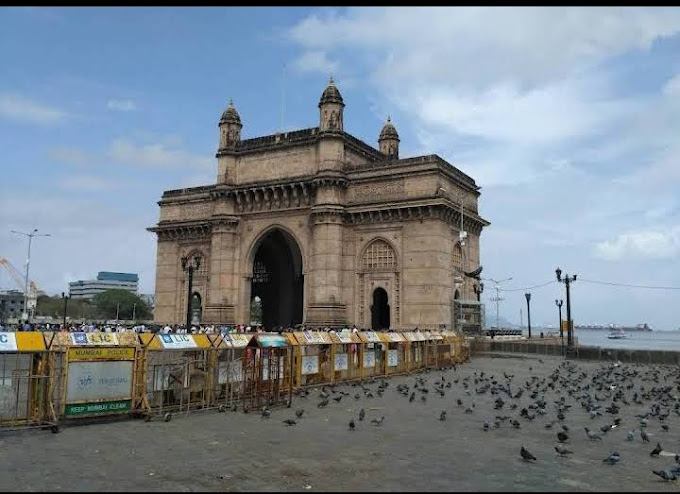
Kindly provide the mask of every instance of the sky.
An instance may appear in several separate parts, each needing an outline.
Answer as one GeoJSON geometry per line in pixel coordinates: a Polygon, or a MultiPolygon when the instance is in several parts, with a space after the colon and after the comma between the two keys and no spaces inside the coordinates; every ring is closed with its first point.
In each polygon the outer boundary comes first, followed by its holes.
{"type": "MultiPolygon", "coordinates": [[[[165,190],[215,183],[218,119],[231,97],[242,118],[244,138],[318,125],[318,100],[331,72],[345,100],[345,130],[374,146],[388,114],[401,136],[401,158],[436,153],[475,179],[481,187],[480,214],[492,223],[481,235],[482,277],[503,280],[499,314],[512,323],[526,322],[526,291],[531,292],[531,324],[558,324],[557,298],[566,299],[564,285],[556,282],[555,267],[578,277],[570,292],[574,323],[648,323],[656,329],[680,328],[680,34],[680,8],[72,8],[1,8],[0,13],[0,150],[0,254],[23,273],[28,241],[10,229],[52,234],[33,240],[29,278],[51,295],[68,290],[68,281],[95,278],[98,271],[137,272],[142,293],[154,293],[156,237],[145,229],[158,222],[158,201],[165,190]],[[670,289],[632,288],[593,282],[665,287],[670,289]]],[[[495,315],[493,281],[486,281],[482,300],[495,315]]],[[[0,271],[0,289],[16,288],[11,277],[0,271]]]]}

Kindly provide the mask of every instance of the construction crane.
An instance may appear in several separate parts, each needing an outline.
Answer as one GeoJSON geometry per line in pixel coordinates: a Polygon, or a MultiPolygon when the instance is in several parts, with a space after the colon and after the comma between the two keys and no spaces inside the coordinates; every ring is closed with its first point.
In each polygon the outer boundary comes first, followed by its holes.
{"type": "MultiPolygon", "coordinates": [[[[24,292],[24,280],[20,272],[5,258],[0,258],[0,265],[4,267],[14,281],[21,292],[24,292]]],[[[36,284],[30,280],[29,287],[27,305],[27,310],[34,310],[37,305],[37,292],[38,292],[36,284]]]]}

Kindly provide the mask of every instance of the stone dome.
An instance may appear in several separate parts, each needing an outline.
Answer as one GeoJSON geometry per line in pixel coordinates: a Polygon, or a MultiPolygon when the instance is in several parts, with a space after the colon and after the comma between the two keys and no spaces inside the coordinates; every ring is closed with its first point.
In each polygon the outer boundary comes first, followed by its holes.
{"type": "Polygon", "coordinates": [[[391,122],[390,116],[387,120],[380,133],[379,137],[379,141],[386,139],[394,139],[399,140],[399,137],[395,127],[391,122]]]}
{"type": "Polygon", "coordinates": [[[242,125],[240,117],[236,109],[233,104],[233,101],[230,100],[229,104],[227,108],[223,113],[220,120],[220,124],[224,123],[228,123],[242,125]]]}
{"type": "Polygon", "coordinates": [[[331,75],[328,85],[323,92],[319,103],[319,107],[326,103],[338,103],[344,105],[343,99],[338,89],[335,85],[331,75]]]}

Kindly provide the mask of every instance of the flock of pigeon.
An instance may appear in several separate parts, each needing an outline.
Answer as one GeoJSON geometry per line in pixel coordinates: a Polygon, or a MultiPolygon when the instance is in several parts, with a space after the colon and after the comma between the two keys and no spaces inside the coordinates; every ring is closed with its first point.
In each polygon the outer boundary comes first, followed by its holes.
{"type": "MultiPolygon", "coordinates": [[[[621,441],[635,441],[638,434],[642,443],[650,443],[650,436],[667,433],[670,428],[668,424],[671,413],[680,416],[680,366],[623,365],[619,362],[601,363],[595,371],[588,373],[572,361],[562,361],[548,376],[538,377],[533,374],[523,382],[504,372],[502,377],[488,374],[483,371],[460,377],[455,366],[441,370],[451,369],[455,372],[437,375],[437,371],[427,369],[412,376],[416,380],[394,386],[394,390],[411,403],[427,402],[429,396],[461,392],[464,399],[454,397],[456,405],[467,414],[491,413],[495,419],[483,421],[482,429],[486,432],[501,428],[505,422],[513,429],[521,429],[535,421],[542,421],[544,428],[556,431],[555,454],[562,458],[574,454],[580,441],[601,442],[605,435],[618,433],[612,431],[627,429],[627,434],[621,441]],[[598,417],[607,422],[596,431],[586,426],[582,432],[570,429],[567,419],[580,408],[595,422],[598,417]],[[474,399],[478,394],[495,397],[492,411],[476,409],[474,399]],[[622,410],[629,411],[634,406],[643,411],[625,423],[622,410]]],[[[381,398],[391,383],[383,378],[370,378],[359,382],[328,385],[316,390],[319,408],[326,408],[331,402],[358,401],[363,398],[381,398]]],[[[680,479],[680,455],[663,450],[660,440],[649,454],[653,458],[667,457],[672,463],[651,471],[663,481],[674,481],[680,479]]],[[[296,426],[306,413],[304,407],[295,411],[295,419],[289,418],[281,421],[288,426],[296,426]]],[[[352,417],[347,427],[353,432],[366,416],[366,410],[361,408],[356,419],[352,417]]],[[[605,465],[617,465],[622,458],[617,451],[611,451],[602,461],[605,465]]],[[[527,462],[540,461],[523,444],[520,448],[520,457],[527,462]]],[[[304,388],[293,393],[300,399],[308,400],[314,392],[304,388]]],[[[385,415],[369,420],[372,426],[381,426],[385,420],[385,415]]],[[[262,411],[262,418],[271,418],[272,410],[266,407],[262,411]]],[[[447,420],[447,410],[442,410],[437,418],[441,421],[447,420]]]]}

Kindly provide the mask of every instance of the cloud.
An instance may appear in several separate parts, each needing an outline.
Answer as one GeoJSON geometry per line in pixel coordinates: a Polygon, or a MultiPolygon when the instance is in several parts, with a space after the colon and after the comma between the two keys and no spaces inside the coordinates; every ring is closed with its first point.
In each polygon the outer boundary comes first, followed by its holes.
{"type": "Polygon", "coordinates": [[[301,71],[320,72],[327,74],[337,72],[338,64],[328,59],[327,53],[323,51],[307,51],[295,61],[294,66],[301,71]]]}
{"type": "Polygon", "coordinates": [[[4,93],[0,95],[0,116],[12,121],[44,125],[57,124],[66,120],[70,116],[66,112],[56,108],[43,105],[31,101],[19,95],[15,94],[4,93]]]}
{"type": "Polygon", "coordinates": [[[56,148],[48,151],[47,156],[48,159],[64,163],[78,165],[87,165],[92,163],[92,157],[86,153],[78,149],[60,148],[56,148]]]}
{"type": "Polygon", "coordinates": [[[134,101],[129,99],[125,99],[123,100],[109,100],[107,103],[107,108],[111,110],[126,112],[134,111],[137,109],[136,105],[134,101]]]}
{"type": "Polygon", "coordinates": [[[113,179],[98,176],[86,175],[68,175],[59,180],[58,185],[62,188],[66,190],[82,192],[99,192],[107,190],[107,191],[119,189],[122,184],[113,179]]]}
{"type": "Polygon", "coordinates": [[[609,261],[619,261],[623,260],[634,261],[639,258],[656,259],[666,259],[673,258],[680,253],[680,226],[667,230],[635,231],[622,234],[610,241],[604,241],[595,245],[596,256],[609,261]]]}
{"type": "Polygon", "coordinates": [[[179,149],[171,149],[167,145],[162,143],[138,144],[130,140],[119,138],[113,141],[107,152],[107,156],[115,162],[128,165],[137,165],[155,167],[175,167],[179,166],[201,168],[214,168],[214,161],[211,157],[205,156],[195,155],[179,149]]]}

